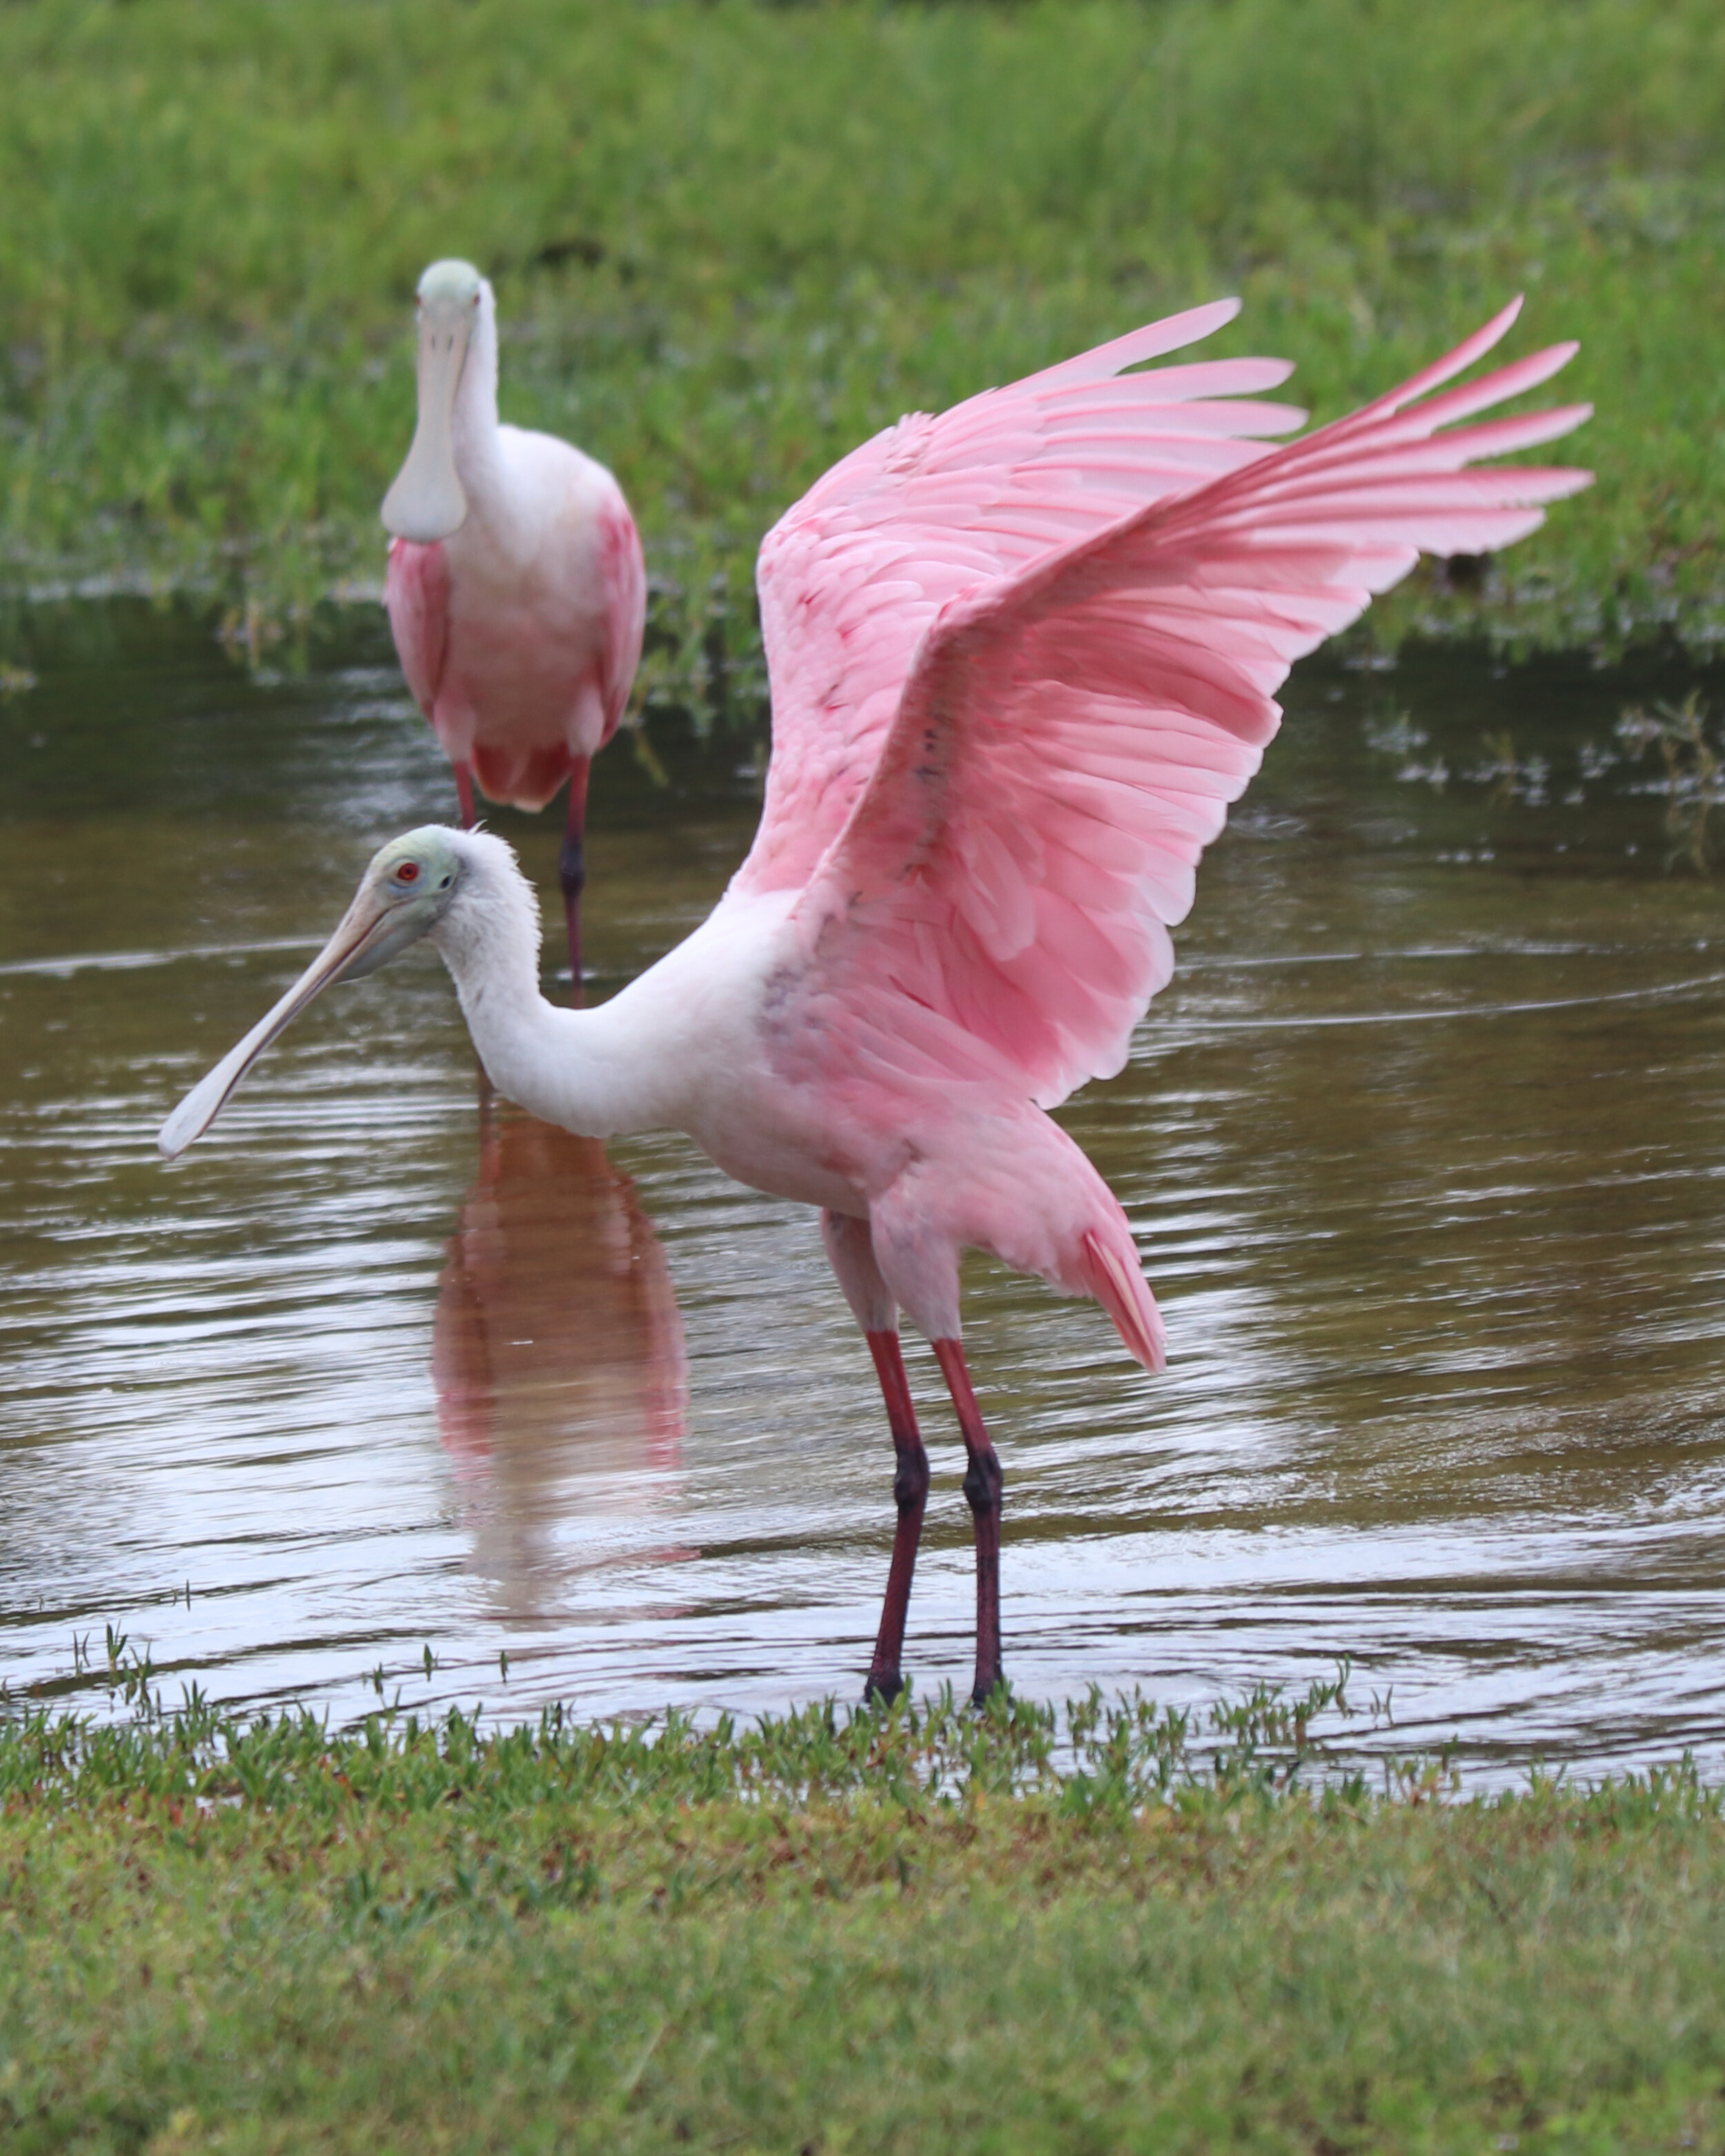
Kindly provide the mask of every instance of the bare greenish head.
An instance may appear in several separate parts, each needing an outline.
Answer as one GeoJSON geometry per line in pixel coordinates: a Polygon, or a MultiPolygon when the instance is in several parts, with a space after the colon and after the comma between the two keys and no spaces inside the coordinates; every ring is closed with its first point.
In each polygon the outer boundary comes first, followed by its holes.
{"type": "Polygon", "coordinates": [[[158,1149],[170,1159],[180,1154],[208,1129],[247,1072],[286,1026],[327,986],[368,975],[429,932],[442,918],[460,888],[465,868],[459,834],[439,826],[425,826],[391,841],[378,851],[367,869],[352,902],[329,941],[296,983],[258,1024],[189,1092],[164,1124],[158,1137],[158,1149]]]}
{"type": "Polygon", "coordinates": [[[422,275],[416,290],[421,309],[448,305],[458,312],[475,308],[485,280],[475,265],[459,259],[448,257],[431,264],[422,275]]]}

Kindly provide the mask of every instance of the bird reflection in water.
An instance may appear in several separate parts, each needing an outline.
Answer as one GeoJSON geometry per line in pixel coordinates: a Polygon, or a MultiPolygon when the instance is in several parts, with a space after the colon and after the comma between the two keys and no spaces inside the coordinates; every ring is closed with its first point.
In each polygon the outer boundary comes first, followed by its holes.
{"type": "Polygon", "coordinates": [[[474,1568],[496,1583],[508,1615],[526,1619],[553,1614],[562,1580],[594,1564],[650,1553],[619,1524],[651,1508],[680,1460],[688,1407],[684,1333],[663,1249],[627,1178],[610,1163],[601,1142],[490,1105],[482,1111],[480,1173],[467,1195],[439,1281],[433,1338],[433,1371],[441,1435],[457,1466],[475,1539],[474,1568]]]}

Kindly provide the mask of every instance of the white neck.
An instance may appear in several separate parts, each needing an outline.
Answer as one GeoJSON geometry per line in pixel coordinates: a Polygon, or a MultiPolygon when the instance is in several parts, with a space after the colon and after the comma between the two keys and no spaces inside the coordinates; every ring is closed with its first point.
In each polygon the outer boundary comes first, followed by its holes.
{"type": "Polygon", "coordinates": [[[541,927],[537,901],[506,844],[485,832],[455,833],[465,865],[460,890],[430,934],[454,980],[466,1023],[487,1074],[499,1091],[531,1114],[580,1135],[598,1137],[653,1127],[660,1121],[656,1078],[660,1059],[635,1027],[614,1020],[607,1005],[591,1012],[557,1008],[544,998],[538,986],[541,927]]]}

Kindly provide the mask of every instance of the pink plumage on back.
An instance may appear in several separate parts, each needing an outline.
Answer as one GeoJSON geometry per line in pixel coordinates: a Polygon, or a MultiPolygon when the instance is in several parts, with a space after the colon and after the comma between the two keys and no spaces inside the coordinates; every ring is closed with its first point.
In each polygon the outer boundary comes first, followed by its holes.
{"type": "Polygon", "coordinates": [[[632,516],[620,501],[601,511],[598,519],[601,572],[604,596],[603,629],[599,654],[598,685],[604,718],[603,741],[608,743],[624,716],[642,654],[647,594],[644,562],[639,538],[632,516]]]}
{"type": "Polygon", "coordinates": [[[625,712],[640,654],[645,613],[645,572],[635,526],[619,497],[593,515],[592,598],[582,599],[572,577],[552,586],[548,604],[525,597],[506,607],[472,608],[452,627],[452,576],[447,542],[419,543],[396,537],[388,548],[385,598],[398,657],[416,701],[457,768],[470,768],[485,797],[531,811],[544,807],[576,771],[610,741],[625,712]]]}

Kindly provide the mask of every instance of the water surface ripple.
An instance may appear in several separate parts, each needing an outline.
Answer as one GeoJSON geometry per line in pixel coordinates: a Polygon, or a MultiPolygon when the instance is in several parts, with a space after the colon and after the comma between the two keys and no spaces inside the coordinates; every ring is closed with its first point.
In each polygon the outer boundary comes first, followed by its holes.
{"type": "MultiPolygon", "coordinates": [[[[287,1036],[205,1142],[172,1170],[152,1151],[162,1113],[299,970],[381,837],[452,808],[444,764],[400,688],[375,621],[345,620],[300,672],[248,679],[192,620],[125,606],[49,610],[21,626],[39,686],[0,707],[10,786],[0,885],[0,1618],[8,1694],[104,1707],[105,1628],[148,1647],[164,1690],[359,1714],[379,1696],[599,1715],[682,1704],[747,1711],[859,1687],[890,1546],[891,1455],[865,1353],[823,1264],[813,1216],[734,1186],[676,1138],[596,1146],[478,1104],[473,1061],[441,969],[423,955],[329,1000],[287,1036]]],[[[1513,1775],[1536,1758],[1590,1769],[1725,1747],[1725,1439],[1717,1342],[1725,1299],[1725,943],[1712,880],[1666,859],[1664,805],[1609,748],[1625,702],[1688,682],[1430,654],[1388,675],[1323,663],[1296,676],[1284,738],[1203,873],[1176,979],[1141,1028],[1132,1066],[1065,1112],[1127,1206],[1169,1324],[1173,1366],[1153,1380],[1125,1360],[1102,1317],[977,1261],[968,1302],[973,1360],[1009,1472],[1004,1594],[1009,1669],[1021,1690],[1058,1698],[1096,1681],[1189,1702],[1262,1680],[1300,1684],[1351,1656],[1357,1695],[1392,1695],[1395,1750],[1455,1741],[1479,1774],[1513,1775]],[[1409,776],[1409,739],[1455,770],[1505,732],[1549,781],[1409,776]]],[[[749,743],[701,747],[671,724],[655,737],[668,787],[620,745],[595,784],[589,923],[602,996],[699,919],[746,847],[756,809],[749,743]]],[[[937,1474],[908,1655],[918,1686],[968,1680],[972,1585],[959,1447],[926,1351],[911,1355],[937,1474]]],[[[545,887],[554,880],[555,819],[501,819],[545,887]]]]}

